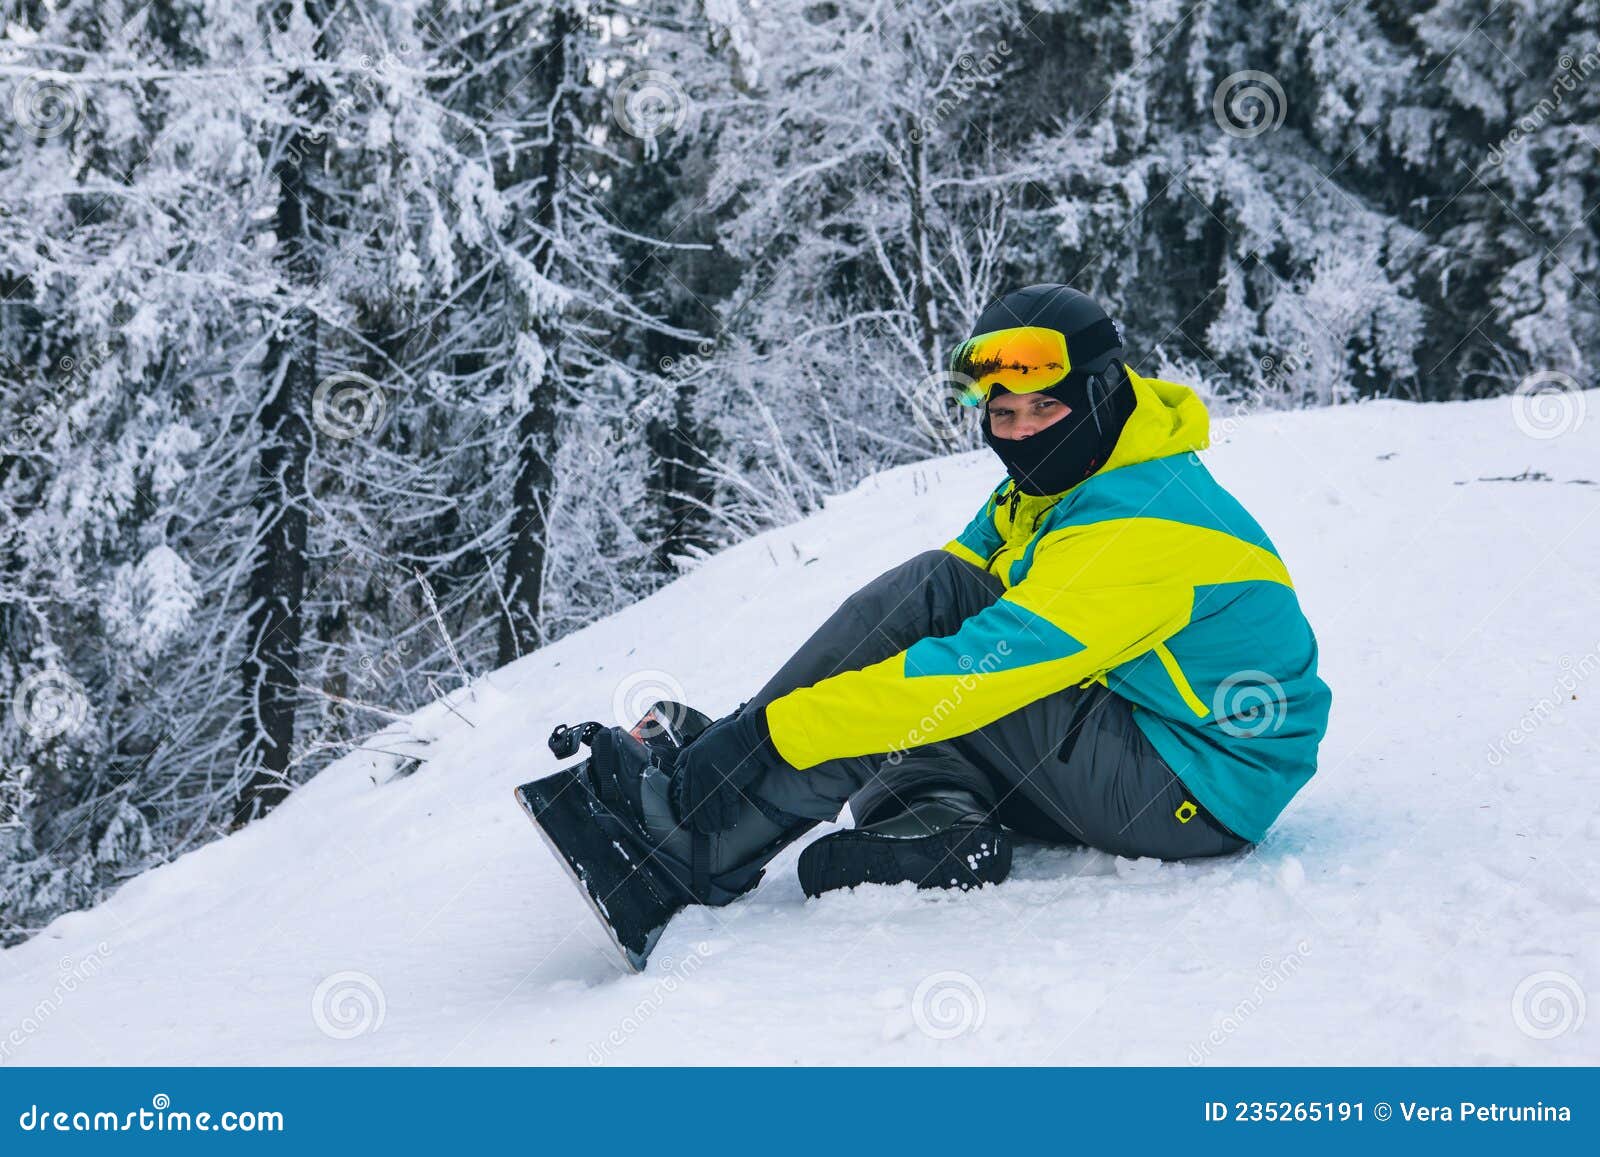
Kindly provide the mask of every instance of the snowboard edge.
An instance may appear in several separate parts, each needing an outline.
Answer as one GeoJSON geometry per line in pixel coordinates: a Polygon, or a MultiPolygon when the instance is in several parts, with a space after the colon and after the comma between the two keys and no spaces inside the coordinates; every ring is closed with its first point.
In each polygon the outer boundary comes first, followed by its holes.
{"type": "Polygon", "coordinates": [[[652,937],[642,956],[627,949],[620,941],[610,921],[599,905],[583,878],[552,836],[539,821],[533,801],[523,790],[534,785],[530,783],[517,786],[513,793],[520,807],[527,815],[538,833],[542,842],[576,888],[616,951],[617,957],[627,972],[634,974],[642,972],[659,930],[652,937]]]}

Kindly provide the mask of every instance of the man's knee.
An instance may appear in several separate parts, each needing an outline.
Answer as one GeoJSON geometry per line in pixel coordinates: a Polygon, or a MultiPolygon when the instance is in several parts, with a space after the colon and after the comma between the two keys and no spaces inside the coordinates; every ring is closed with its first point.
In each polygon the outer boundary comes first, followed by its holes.
{"type": "Polygon", "coordinates": [[[973,797],[987,809],[993,808],[996,794],[992,778],[948,742],[936,742],[909,749],[893,751],[875,761],[873,772],[849,798],[851,815],[858,827],[880,813],[905,810],[910,802],[924,797],[931,791],[956,789],[973,797]]]}
{"type": "Polygon", "coordinates": [[[911,597],[930,590],[939,573],[938,551],[925,551],[883,572],[847,596],[842,605],[871,626],[883,625],[891,616],[902,617],[918,613],[930,600],[911,597]]]}
{"type": "Polygon", "coordinates": [[[963,620],[992,603],[1004,593],[1004,585],[996,576],[942,549],[923,551],[885,572],[856,592],[849,601],[880,622],[890,610],[922,616],[920,625],[926,633],[944,634],[953,632],[963,620]]]}
{"type": "Polygon", "coordinates": [[[1003,585],[997,576],[986,570],[947,550],[940,548],[923,551],[914,556],[904,565],[927,576],[937,575],[951,583],[966,584],[1003,589],[1003,585]]]}
{"type": "Polygon", "coordinates": [[[901,589],[911,586],[920,586],[940,575],[944,568],[946,561],[958,563],[962,561],[946,551],[931,549],[919,553],[885,571],[862,590],[870,590],[877,587],[901,589]]]}

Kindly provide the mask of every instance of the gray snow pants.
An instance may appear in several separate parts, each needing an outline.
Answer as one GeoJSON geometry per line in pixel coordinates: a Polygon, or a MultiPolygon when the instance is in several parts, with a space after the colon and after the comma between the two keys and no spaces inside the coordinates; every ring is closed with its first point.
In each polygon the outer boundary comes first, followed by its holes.
{"type": "MultiPolygon", "coordinates": [[[[1130,703],[1098,683],[1088,688],[1066,687],[968,734],[910,749],[891,759],[887,754],[838,759],[800,772],[784,769],[758,779],[751,793],[788,813],[832,821],[847,801],[857,824],[888,813],[925,783],[965,788],[987,803],[995,820],[1024,834],[1053,842],[1091,846],[1120,856],[1174,859],[1227,854],[1249,844],[1220,824],[1189,793],[1132,720],[1130,703]]],[[[847,598],[751,701],[758,706],[842,671],[860,668],[892,656],[923,637],[953,635],[964,620],[997,600],[1005,589],[998,577],[940,549],[922,553],[883,574],[847,598]]]]}

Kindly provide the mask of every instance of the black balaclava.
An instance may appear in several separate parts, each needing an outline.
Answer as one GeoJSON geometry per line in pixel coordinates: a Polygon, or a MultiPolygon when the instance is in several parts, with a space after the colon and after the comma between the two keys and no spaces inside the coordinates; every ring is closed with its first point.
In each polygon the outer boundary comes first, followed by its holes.
{"type": "Polygon", "coordinates": [[[1014,327],[1037,326],[1055,329],[1066,337],[1070,372],[1053,386],[1037,391],[1057,398],[1072,409],[1068,416],[1022,440],[994,437],[984,402],[981,425],[984,442],[999,456],[1022,493],[1039,496],[1061,493],[1089,477],[1106,463],[1137,401],[1124,371],[1122,342],[1113,322],[1089,296],[1063,285],[1039,284],[1007,294],[985,309],[973,327],[972,336],[1014,327]]]}

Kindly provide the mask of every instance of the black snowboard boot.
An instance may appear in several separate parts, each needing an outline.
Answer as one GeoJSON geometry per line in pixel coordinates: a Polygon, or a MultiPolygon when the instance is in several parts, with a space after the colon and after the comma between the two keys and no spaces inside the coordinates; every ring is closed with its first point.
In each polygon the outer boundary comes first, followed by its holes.
{"type": "Polygon", "coordinates": [[[912,796],[886,796],[853,828],[833,833],[809,845],[799,857],[798,872],[802,888],[808,896],[867,883],[893,884],[910,881],[920,888],[970,888],[1002,882],[1010,871],[1013,850],[1010,837],[990,816],[983,802],[967,790],[949,786],[928,786],[912,796]]]}
{"type": "Polygon", "coordinates": [[[691,903],[723,906],[756,886],[766,862],[816,822],[763,807],[758,801],[747,802],[738,823],[721,833],[698,833],[679,820],[672,803],[672,784],[676,771],[676,750],[639,741],[636,736],[616,728],[596,736],[587,772],[600,800],[632,825],[651,851],[645,863],[691,903]]]}
{"type": "Polygon", "coordinates": [[[658,704],[632,731],[588,725],[551,736],[554,751],[575,750],[574,734],[591,745],[591,756],[584,763],[518,789],[519,801],[581,887],[632,968],[641,969],[670,918],[688,904],[724,905],[756,886],[769,860],[816,822],[752,803],[729,830],[705,836],[680,823],[670,803],[677,748],[692,740],[709,722],[704,715],[676,704],[658,704]]]}

